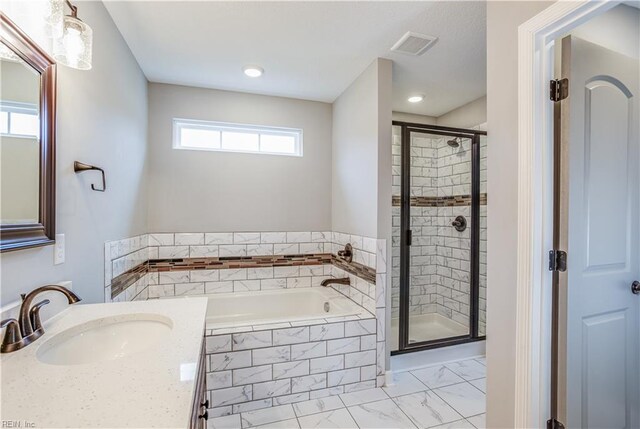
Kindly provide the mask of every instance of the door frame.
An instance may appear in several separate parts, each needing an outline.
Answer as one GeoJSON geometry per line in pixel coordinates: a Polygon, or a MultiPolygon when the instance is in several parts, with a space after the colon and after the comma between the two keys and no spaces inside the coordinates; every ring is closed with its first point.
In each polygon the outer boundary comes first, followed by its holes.
{"type": "Polygon", "coordinates": [[[576,27],[618,5],[620,1],[558,1],[518,27],[518,193],[516,333],[515,361],[515,414],[514,427],[545,427],[550,414],[551,338],[551,309],[552,275],[548,268],[548,251],[553,249],[553,219],[554,173],[553,144],[554,104],[549,98],[549,81],[554,78],[554,41],[576,27]]]}

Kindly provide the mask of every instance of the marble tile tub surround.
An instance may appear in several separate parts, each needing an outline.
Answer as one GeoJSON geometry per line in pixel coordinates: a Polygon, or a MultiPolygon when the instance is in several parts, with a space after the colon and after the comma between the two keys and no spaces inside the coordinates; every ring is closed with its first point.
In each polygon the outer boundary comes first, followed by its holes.
{"type": "Polygon", "coordinates": [[[207,387],[210,404],[209,415],[218,416],[293,403],[372,388],[384,381],[384,356],[378,360],[378,336],[376,319],[366,312],[358,316],[337,317],[329,319],[228,328],[209,331],[206,337],[207,369],[207,387]]]}
{"type": "Polygon", "coordinates": [[[395,385],[387,387],[352,392],[290,404],[277,405],[269,409],[244,411],[234,414],[209,418],[208,429],[265,427],[278,428],[431,428],[437,429],[452,428],[485,429],[485,379],[484,358],[479,358],[430,366],[394,374],[395,385]]]}
{"type": "MultiPolygon", "coordinates": [[[[386,355],[385,343],[386,241],[340,233],[214,233],[206,234],[153,234],[136,240],[107,243],[105,276],[121,275],[147,253],[152,260],[158,258],[161,248],[181,246],[200,247],[204,235],[204,246],[218,246],[218,256],[221,246],[244,246],[248,252],[249,246],[267,246],[264,251],[292,252],[304,250],[309,255],[322,246],[323,251],[335,253],[350,242],[354,248],[354,262],[376,269],[375,280],[369,282],[345,270],[345,265],[311,265],[211,270],[204,269],[146,273],[115,299],[149,299],[175,295],[224,293],[279,288],[319,286],[321,281],[330,277],[351,279],[351,285],[333,285],[335,289],[366,309],[371,315],[364,324],[369,332],[355,335],[353,320],[333,320],[313,321],[314,325],[308,324],[309,338],[305,343],[275,344],[278,330],[300,328],[301,322],[283,322],[287,326],[235,327],[234,332],[206,331],[209,344],[212,337],[231,338],[238,331],[271,331],[271,347],[254,342],[249,352],[252,358],[238,374],[248,374],[267,364],[260,360],[261,352],[253,353],[253,348],[264,349],[279,347],[282,352],[288,347],[288,360],[272,363],[271,380],[233,386],[233,373],[230,387],[218,388],[243,395],[235,399],[247,398],[250,389],[250,400],[219,406],[228,408],[219,411],[247,410],[252,408],[276,406],[283,403],[302,401],[312,398],[383,385],[386,355]],[[278,372],[289,365],[302,372],[307,372],[305,360],[309,362],[308,375],[290,375],[290,387],[285,387],[278,372]],[[278,390],[258,399],[269,386],[292,391],[285,394],[278,390]],[[327,371],[320,372],[321,367],[312,365],[326,365],[327,371]],[[305,383],[318,382],[304,390],[305,383]],[[302,353],[304,347],[311,347],[311,351],[302,353]],[[130,254],[133,261],[126,261],[130,254]],[[313,337],[310,332],[319,333],[313,337]]],[[[209,375],[207,382],[211,394],[215,389],[217,376],[209,375]]],[[[208,355],[223,352],[210,348],[208,355]]],[[[234,350],[232,344],[230,353],[244,352],[248,350],[234,350]]],[[[213,371],[210,365],[209,373],[225,371],[213,371]]]]}
{"type": "Polygon", "coordinates": [[[225,233],[168,233],[148,234],[105,243],[105,301],[125,301],[148,298],[148,287],[154,276],[145,275],[145,270],[136,268],[147,260],[216,257],[235,257],[281,255],[301,255],[317,253],[335,253],[343,248],[346,243],[351,243],[354,249],[354,262],[381,272],[386,272],[386,255],[384,241],[371,238],[337,232],[229,232],[225,233]],[[129,277],[127,284],[134,284],[121,292],[116,290],[117,295],[111,296],[111,284],[113,279],[124,274],[129,277]]]}

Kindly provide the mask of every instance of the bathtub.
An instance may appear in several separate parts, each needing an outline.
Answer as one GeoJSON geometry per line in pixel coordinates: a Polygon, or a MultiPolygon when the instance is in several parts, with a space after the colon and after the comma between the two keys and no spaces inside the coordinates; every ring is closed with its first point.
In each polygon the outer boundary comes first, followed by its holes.
{"type": "Polygon", "coordinates": [[[206,320],[207,329],[213,329],[240,326],[302,321],[361,315],[366,311],[350,299],[329,287],[305,288],[233,293],[224,293],[212,295],[206,295],[208,299],[208,304],[206,320]]]}

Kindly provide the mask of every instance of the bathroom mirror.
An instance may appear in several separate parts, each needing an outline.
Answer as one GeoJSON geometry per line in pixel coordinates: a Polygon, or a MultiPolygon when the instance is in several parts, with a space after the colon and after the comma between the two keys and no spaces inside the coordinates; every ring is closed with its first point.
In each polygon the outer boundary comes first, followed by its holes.
{"type": "Polygon", "coordinates": [[[0,251],[6,251],[53,244],[55,235],[55,153],[54,149],[55,129],[55,62],[5,15],[0,13],[0,220],[0,251]]]}

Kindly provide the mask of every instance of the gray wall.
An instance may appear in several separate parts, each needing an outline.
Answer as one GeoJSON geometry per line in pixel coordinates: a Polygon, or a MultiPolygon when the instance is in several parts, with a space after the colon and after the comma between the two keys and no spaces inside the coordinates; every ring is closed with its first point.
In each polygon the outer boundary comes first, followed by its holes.
{"type": "MultiPolygon", "coordinates": [[[[392,94],[392,61],[378,58],[369,65],[333,103],[332,158],[332,230],[341,232],[386,240],[386,255],[391,255],[391,212],[388,207],[392,196],[392,152],[391,148],[392,94]]],[[[385,306],[385,332],[390,332],[390,311],[391,295],[387,294],[385,306]]],[[[387,269],[377,274],[377,283],[390,285],[391,269],[387,269]]],[[[389,369],[389,355],[386,356],[385,368],[389,369]]],[[[389,335],[385,339],[389,348],[389,335]]]]}
{"type": "Polygon", "coordinates": [[[416,114],[402,112],[398,112],[394,111],[392,115],[392,120],[395,121],[424,124],[431,125],[435,125],[437,122],[437,118],[435,117],[416,114]]]}
{"type": "Polygon", "coordinates": [[[434,117],[408,113],[400,112],[393,112],[393,120],[398,121],[423,124],[454,127],[461,128],[471,128],[487,121],[487,97],[484,96],[459,107],[438,117],[434,117]]]}
{"type": "Polygon", "coordinates": [[[618,52],[636,59],[640,57],[640,31],[639,27],[640,17],[640,9],[635,8],[624,4],[621,4],[601,15],[590,20],[571,31],[571,35],[581,38],[590,42],[618,52]]]}
{"type": "Polygon", "coordinates": [[[489,139],[488,150],[488,192],[490,203],[488,207],[488,233],[487,346],[487,427],[498,428],[510,428],[514,426],[516,287],[517,240],[516,233],[517,228],[518,126],[517,88],[518,54],[518,26],[549,6],[549,2],[526,1],[508,2],[487,2],[487,59],[488,73],[487,90],[489,139]]]}
{"type": "Polygon", "coordinates": [[[149,135],[150,147],[149,180],[153,183],[149,195],[149,232],[238,231],[322,231],[331,229],[331,105],[326,103],[208,89],[151,83],[149,87],[149,135]],[[176,150],[172,148],[172,118],[181,118],[296,128],[303,129],[303,157],[204,151],[176,150]]]}
{"type": "Polygon", "coordinates": [[[136,235],[146,231],[146,194],[145,165],[147,153],[147,81],[102,3],[92,1],[82,3],[82,19],[94,28],[93,67],[91,71],[79,71],[58,65],[57,174],[57,232],[66,234],[66,264],[53,266],[53,246],[4,253],[0,256],[1,286],[0,303],[5,304],[20,298],[18,294],[47,283],[69,280],[74,281],[74,288],[86,302],[103,302],[104,241],[136,235]],[[107,193],[92,192],[90,183],[98,183],[99,177],[96,173],[74,174],[73,160],[93,163],[104,168],[107,174],[107,193]]]}
{"type": "MultiPolygon", "coordinates": [[[[38,218],[39,160],[39,142],[34,138],[21,138],[2,136],[0,140],[0,208],[2,221],[6,223],[24,223],[38,218]]],[[[0,93],[2,101],[28,103],[37,107],[39,100],[40,75],[24,62],[17,62],[0,60],[0,93]]]]}
{"type": "Polygon", "coordinates": [[[461,128],[471,128],[487,121],[487,97],[485,96],[457,108],[437,118],[437,125],[461,128]]]}
{"type": "Polygon", "coordinates": [[[39,170],[40,148],[39,141],[35,138],[22,138],[3,136],[0,140],[0,217],[3,223],[30,223],[38,221],[39,205],[39,170]]]}
{"type": "Polygon", "coordinates": [[[378,205],[379,180],[389,180],[387,188],[384,192],[390,194],[390,176],[383,179],[379,172],[379,161],[389,165],[384,174],[391,171],[390,155],[391,151],[391,111],[388,97],[390,99],[391,61],[377,58],[333,103],[333,119],[332,200],[332,230],[370,237],[378,237],[378,216],[383,214],[378,205]],[[381,155],[383,150],[388,150],[385,155],[381,155]]]}

